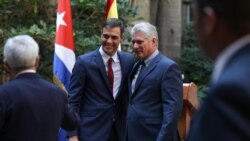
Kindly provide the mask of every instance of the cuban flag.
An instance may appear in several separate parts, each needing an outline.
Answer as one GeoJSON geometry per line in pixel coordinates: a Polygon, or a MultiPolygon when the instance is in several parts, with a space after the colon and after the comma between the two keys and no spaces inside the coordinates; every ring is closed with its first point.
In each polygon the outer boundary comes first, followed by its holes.
{"type": "MultiPolygon", "coordinates": [[[[53,79],[54,83],[55,83],[66,91],[69,89],[70,79],[73,67],[75,63],[74,42],[73,33],[72,22],[71,9],[70,0],[58,0],[57,16],[56,25],[55,49],[54,53],[53,72],[54,74],[53,79]]],[[[60,128],[59,133],[59,141],[69,141],[66,137],[66,131],[60,128]]]]}

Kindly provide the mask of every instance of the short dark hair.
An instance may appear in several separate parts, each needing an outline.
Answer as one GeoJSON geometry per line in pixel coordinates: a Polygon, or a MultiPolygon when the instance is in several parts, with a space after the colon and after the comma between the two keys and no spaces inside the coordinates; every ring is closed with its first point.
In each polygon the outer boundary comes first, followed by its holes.
{"type": "Polygon", "coordinates": [[[239,1],[231,0],[195,0],[197,3],[198,9],[200,13],[204,13],[204,8],[207,7],[211,7],[215,12],[218,17],[225,22],[225,23],[232,31],[240,33],[245,32],[246,32],[245,28],[246,29],[250,21],[250,0],[237,0],[239,1]]]}
{"type": "Polygon", "coordinates": [[[120,27],[121,35],[122,37],[124,30],[124,25],[122,21],[116,18],[109,18],[111,19],[107,19],[103,24],[103,28],[107,27],[108,28],[120,27]]]}

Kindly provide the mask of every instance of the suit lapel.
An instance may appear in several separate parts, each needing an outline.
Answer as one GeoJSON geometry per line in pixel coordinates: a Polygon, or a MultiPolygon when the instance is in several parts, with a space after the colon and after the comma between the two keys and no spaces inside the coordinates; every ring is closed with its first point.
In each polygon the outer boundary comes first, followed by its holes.
{"type": "Polygon", "coordinates": [[[124,78],[126,75],[126,70],[127,72],[126,67],[127,69],[126,65],[126,61],[123,57],[121,52],[118,51],[117,54],[120,62],[121,72],[122,77],[120,85],[119,90],[116,96],[117,98],[121,92],[122,88],[121,85],[124,84],[125,78],[124,78]]]}
{"type": "Polygon", "coordinates": [[[122,52],[118,51],[117,53],[120,63],[121,69],[121,73],[122,77],[120,87],[116,97],[120,95],[121,91],[122,91],[124,86],[121,85],[127,85],[127,83],[124,83],[128,81],[126,80],[130,78],[126,78],[130,75],[128,75],[130,70],[129,68],[130,68],[129,64],[124,56],[122,52]]]}
{"type": "Polygon", "coordinates": [[[132,93],[131,88],[132,82],[134,78],[134,76],[136,73],[138,69],[140,64],[139,65],[139,61],[137,61],[134,65],[129,75],[128,79],[128,83],[129,95],[133,94],[132,93]]]}
{"type": "Polygon", "coordinates": [[[149,65],[144,68],[142,72],[141,71],[136,81],[134,92],[133,94],[132,92],[132,96],[135,92],[136,93],[137,90],[145,78],[156,68],[157,64],[159,61],[161,57],[161,56],[159,53],[150,63],[149,65]]]}
{"type": "Polygon", "coordinates": [[[99,48],[98,48],[95,53],[94,57],[94,61],[101,74],[101,76],[104,81],[106,86],[109,90],[111,95],[112,95],[112,93],[110,89],[109,88],[108,83],[107,72],[106,72],[104,63],[101,55],[99,51],[99,48]]]}

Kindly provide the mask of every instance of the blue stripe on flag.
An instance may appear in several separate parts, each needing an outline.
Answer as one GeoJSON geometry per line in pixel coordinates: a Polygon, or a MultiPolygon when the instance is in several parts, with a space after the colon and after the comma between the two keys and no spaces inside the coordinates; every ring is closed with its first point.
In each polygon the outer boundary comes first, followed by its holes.
{"type": "Polygon", "coordinates": [[[68,70],[65,65],[61,60],[56,54],[55,52],[54,57],[54,64],[53,62],[54,66],[53,67],[54,73],[57,77],[64,85],[67,91],[68,89],[69,91],[70,79],[71,74],[68,70]]]}
{"type": "MultiPolygon", "coordinates": [[[[54,64],[53,68],[55,76],[59,79],[66,89],[67,90],[69,90],[70,80],[71,73],[68,70],[65,65],[62,61],[57,55],[55,52],[54,57],[54,61],[53,65],[54,64]]],[[[67,135],[67,131],[61,128],[60,129],[58,133],[58,141],[69,141],[67,135]]]]}

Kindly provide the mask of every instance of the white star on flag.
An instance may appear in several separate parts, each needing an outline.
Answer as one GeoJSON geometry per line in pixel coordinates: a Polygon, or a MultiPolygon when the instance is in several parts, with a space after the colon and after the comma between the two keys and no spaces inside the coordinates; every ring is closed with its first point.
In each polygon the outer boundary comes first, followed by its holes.
{"type": "Polygon", "coordinates": [[[56,22],[57,28],[56,26],[56,31],[58,31],[60,25],[67,26],[67,25],[64,20],[63,17],[64,19],[65,11],[61,13],[59,13],[61,14],[57,13],[57,18],[56,22]]]}

